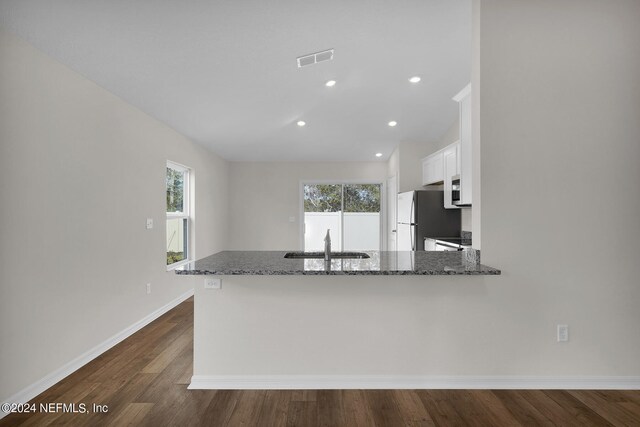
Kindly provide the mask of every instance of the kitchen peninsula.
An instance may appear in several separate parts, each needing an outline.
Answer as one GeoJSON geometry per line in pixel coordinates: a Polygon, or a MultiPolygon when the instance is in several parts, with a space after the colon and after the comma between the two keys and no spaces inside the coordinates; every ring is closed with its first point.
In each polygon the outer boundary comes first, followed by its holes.
{"type": "Polygon", "coordinates": [[[329,265],[321,258],[285,258],[287,252],[281,251],[224,251],[186,265],[180,269],[176,270],[176,274],[191,275],[500,275],[500,270],[467,260],[465,251],[379,251],[367,252],[369,258],[333,258],[329,265]]]}
{"type": "Polygon", "coordinates": [[[500,270],[469,261],[463,252],[367,252],[369,258],[325,259],[286,259],[284,251],[224,251],[183,266],[176,274],[192,276],[195,285],[194,330],[194,369],[190,389],[241,389],[378,388],[407,386],[420,387],[414,378],[458,371],[455,358],[446,357],[451,345],[462,348],[463,344],[447,338],[439,326],[451,321],[447,307],[458,299],[467,300],[487,293],[485,281],[501,274],[500,270]],[[221,289],[205,289],[201,274],[221,279],[221,289]]]}

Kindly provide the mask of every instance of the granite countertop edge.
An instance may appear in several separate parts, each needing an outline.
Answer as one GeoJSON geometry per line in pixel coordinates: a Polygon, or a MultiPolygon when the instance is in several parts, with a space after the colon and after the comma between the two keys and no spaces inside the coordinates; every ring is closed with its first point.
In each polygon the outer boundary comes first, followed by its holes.
{"type": "Polygon", "coordinates": [[[173,270],[179,275],[226,275],[235,276],[242,275],[251,276],[262,275],[289,276],[293,275],[308,276],[443,276],[465,275],[470,276],[488,275],[492,276],[501,275],[501,270],[467,260],[461,252],[391,252],[381,251],[367,252],[372,255],[371,259],[351,260],[349,266],[345,269],[334,268],[327,270],[317,267],[306,269],[303,260],[284,259],[285,251],[222,251],[173,270]]]}
{"type": "Polygon", "coordinates": [[[476,276],[493,275],[501,275],[501,270],[491,268],[491,270],[467,271],[458,270],[410,271],[314,271],[281,271],[269,270],[265,271],[253,270],[249,271],[227,270],[176,270],[176,274],[181,275],[232,275],[230,276],[243,275],[251,276],[258,275],[264,275],[287,276],[293,275],[316,276],[327,276],[332,275],[339,276],[355,276],[359,275],[382,276],[437,276],[472,275],[476,276]]]}

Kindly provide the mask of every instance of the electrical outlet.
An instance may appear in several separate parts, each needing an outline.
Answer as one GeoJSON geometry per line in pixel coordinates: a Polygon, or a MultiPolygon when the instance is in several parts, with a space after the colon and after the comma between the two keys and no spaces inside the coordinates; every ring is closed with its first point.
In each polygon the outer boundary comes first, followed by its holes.
{"type": "Polygon", "coordinates": [[[149,294],[151,293],[151,283],[147,283],[146,286],[146,293],[149,294]]]}
{"type": "Polygon", "coordinates": [[[569,326],[567,325],[558,324],[557,327],[557,341],[560,342],[565,342],[569,341],[569,326]]]}
{"type": "Polygon", "coordinates": [[[294,223],[296,218],[294,217],[296,216],[290,216],[289,218],[289,222],[292,223],[294,223]]]}
{"type": "Polygon", "coordinates": [[[146,229],[152,229],[153,227],[153,219],[151,218],[147,218],[146,221],[146,229]]]}
{"type": "Polygon", "coordinates": [[[205,278],[204,287],[206,289],[221,289],[221,279],[217,278],[205,278]]]}

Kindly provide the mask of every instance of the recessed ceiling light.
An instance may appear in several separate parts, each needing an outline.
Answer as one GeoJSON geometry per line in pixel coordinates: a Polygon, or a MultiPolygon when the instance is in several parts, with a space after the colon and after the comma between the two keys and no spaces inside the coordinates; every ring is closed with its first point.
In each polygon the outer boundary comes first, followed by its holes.
{"type": "Polygon", "coordinates": [[[388,121],[388,126],[393,127],[394,127],[398,124],[397,123],[396,121],[390,121],[389,123],[388,121]]]}
{"type": "Polygon", "coordinates": [[[325,86],[329,87],[333,87],[336,83],[336,81],[334,80],[330,80],[325,83],[325,86]]]}
{"type": "Polygon", "coordinates": [[[381,157],[382,155],[382,153],[376,153],[375,156],[377,157],[381,157]]]}
{"type": "Polygon", "coordinates": [[[297,125],[300,127],[302,127],[306,125],[306,122],[301,120],[297,122],[297,125]]]}
{"type": "Polygon", "coordinates": [[[421,78],[418,76],[414,76],[409,79],[409,81],[412,83],[417,83],[421,81],[421,78]]]}

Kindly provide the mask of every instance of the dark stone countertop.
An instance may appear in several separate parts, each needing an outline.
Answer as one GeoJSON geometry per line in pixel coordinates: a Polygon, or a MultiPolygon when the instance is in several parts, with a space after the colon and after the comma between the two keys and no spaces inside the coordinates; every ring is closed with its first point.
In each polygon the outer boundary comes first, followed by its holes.
{"type": "Polygon", "coordinates": [[[442,252],[438,251],[397,252],[393,251],[367,251],[371,258],[366,259],[332,259],[330,268],[325,267],[324,259],[284,259],[285,251],[223,251],[207,257],[187,264],[175,270],[176,274],[185,275],[501,275],[501,270],[467,261],[463,251],[442,252]]]}

